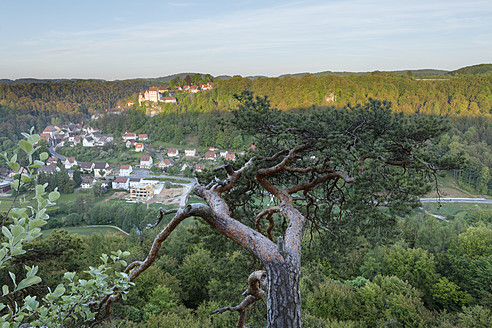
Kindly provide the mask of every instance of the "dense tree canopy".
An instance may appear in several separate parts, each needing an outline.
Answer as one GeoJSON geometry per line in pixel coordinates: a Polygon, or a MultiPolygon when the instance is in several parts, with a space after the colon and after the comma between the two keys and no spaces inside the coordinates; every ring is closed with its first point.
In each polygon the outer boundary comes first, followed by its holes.
{"type": "MultiPolygon", "coordinates": [[[[428,149],[426,142],[442,134],[446,128],[441,118],[417,115],[406,116],[392,112],[388,103],[375,101],[346,109],[325,108],[302,112],[283,112],[271,108],[267,98],[255,97],[249,92],[244,92],[237,98],[240,104],[234,115],[233,124],[243,132],[256,138],[257,152],[242,162],[242,167],[236,170],[229,164],[225,165],[210,184],[199,185],[194,191],[206,204],[195,204],[173,211],[161,210],[161,215],[175,213],[174,219],[158,234],[147,258],[130,264],[126,269],[133,281],[154,262],[160,245],[186,217],[199,216],[215,229],[253,254],[264,266],[265,271],[257,271],[250,275],[247,296],[240,305],[216,310],[220,312],[228,310],[239,312],[238,328],[243,326],[245,310],[265,294],[258,286],[263,284],[267,290],[267,327],[301,327],[300,276],[302,241],[305,229],[310,225],[313,229],[330,229],[334,233],[347,227],[357,229],[358,233],[375,242],[389,235],[396,224],[395,216],[406,213],[418,204],[417,196],[429,191],[429,183],[434,181],[438,170],[452,167],[458,162],[453,158],[437,158],[428,149]],[[257,201],[266,195],[272,198],[269,204],[257,201]],[[264,230],[263,218],[269,226],[264,230]]],[[[102,301],[108,305],[120,298],[120,293],[102,301]]],[[[419,280],[417,273],[416,283],[428,286],[428,282],[419,280]]],[[[201,182],[211,181],[209,176],[201,182]]]]}

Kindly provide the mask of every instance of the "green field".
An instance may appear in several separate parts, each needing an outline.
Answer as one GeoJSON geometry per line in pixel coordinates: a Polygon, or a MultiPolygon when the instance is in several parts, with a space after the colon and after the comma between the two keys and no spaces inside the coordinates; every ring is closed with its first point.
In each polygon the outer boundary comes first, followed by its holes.
{"type": "Polygon", "coordinates": [[[462,203],[441,203],[440,209],[438,203],[424,203],[423,208],[430,213],[442,216],[449,218],[462,218],[468,213],[472,211],[480,209],[486,211],[492,211],[492,204],[484,204],[462,203]]]}
{"type": "MultiPolygon", "coordinates": [[[[80,226],[78,227],[64,227],[63,230],[66,230],[71,234],[87,235],[85,236],[91,235],[95,233],[101,233],[105,234],[110,232],[113,233],[121,233],[121,232],[114,228],[108,227],[90,227],[80,226]]],[[[47,237],[52,233],[54,229],[49,229],[45,230],[42,230],[43,237],[47,237]]]]}

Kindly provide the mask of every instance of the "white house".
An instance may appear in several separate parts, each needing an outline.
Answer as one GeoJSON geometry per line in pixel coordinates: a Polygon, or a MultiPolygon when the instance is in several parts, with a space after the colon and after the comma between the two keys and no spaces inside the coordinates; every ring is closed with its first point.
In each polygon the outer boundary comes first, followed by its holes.
{"type": "Polygon", "coordinates": [[[224,157],[225,158],[228,153],[229,152],[225,150],[221,150],[219,153],[220,157],[224,157]]]}
{"type": "Polygon", "coordinates": [[[185,156],[188,157],[192,157],[196,156],[196,149],[185,149],[185,156]]]}
{"type": "Polygon", "coordinates": [[[148,139],[148,134],[138,134],[138,140],[143,141],[147,141],[148,139]]]}
{"type": "Polygon", "coordinates": [[[135,143],[135,151],[138,152],[143,152],[144,148],[144,144],[142,143],[135,143]]]}
{"type": "Polygon", "coordinates": [[[79,164],[77,162],[75,158],[75,157],[67,157],[64,162],[65,169],[70,169],[74,166],[79,164]]]}
{"type": "Polygon", "coordinates": [[[95,180],[93,179],[83,179],[81,183],[81,188],[84,189],[88,189],[92,188],[95,182],[95,180]]]}
{"type": "Polygon", "coordinates": [[[153,160],[151,156],[147,155],[142,155],[140,161],[140,167],[143,168],[151,168],[153,164],[153,160]]]}
{"type": "Polygon", "coordinates": [[[235,154],[233,153],[229,153],[226,155],[226,159],[229,160],[235,161],[235,154]]]}
{"type": "Polygon", "coordinates": [[[94,176],[97,177],[103,177],[108,176],[111,170],[108,163],[102,162],[96,162],[95,161],[93,171],[94,169],[94,176]]]}
{"type": "Polygon", "coordinates": [[[176,103],[177,101],[178,100],[174,97],[163,97],[159,100],[162,102],[167,103],[176,103]]]}
{"type": "Polygon", "coordinates": [[[211,160],[215,160],[217,156],[217,155],[215,152],[211,152],[209,151],[205,153],[205,159],[211,160]]]}
{"type": "Polygon", "coordinates": [[[169,148],[167,152],[167,155],[170,157],[176,157],[180,154],[179,153],[178,149],[174,148],[169,148]]]}
{"type": "Polygon", "coordinates": [[[89,136],[85,136],[83,139],[83,146],[86,147],[94,147],[95,145],[95,141],[93,137],[89,136]]]}
{"type": "Polygon", "coordinates": [[[121,136],[125,141],[130,140],[135,140],[136,138],[136,134],[132,132],[127,131],[123,134],[121,134],[121,136]]]}
{"type": "Polygon", "coordinates": [[[39,168],[38,169],[38,173],[53,174],[61,170],[60,169],[58,166],[54,165],[44,165],[39,168]]]}
{"type": "Polygon", "coordinates": [[[117,177],[112,183],[112,188],[115,189],[123,189],[128,190],[129,188],[129,178],[127,177],[117,177]]]}
{"type": "Polygon", "coordinates": [[[141,178],[130,178],[129,181],[129,188],[134,187],[140,184],[141,178]]]}
{"type": "Polygon", "coordinates": [[[205,167],[205,165],[203,164],[196,164],[195,167],[195,171],[198,172],[202,172],[205,167]]]}
{"type": "Polygon", "coordinates": [[[132,172],[132,166],[130,165],[121,165],[120,167],[120,171],[119,175],[123,177],[124,176],[129,176],[132,172]]]}
{"type": "Polygon", "coordinates": [[[125,143],[126,148],[130,148],[134,146],[136,142],[134,141],[136,140],[130,139],[128,140],[126,140],[125,143]]]}
{"type": "Polygon", "coordinates": [[[174,165],[174,161],[171,159],[164,159],[163,161],[159,161],[158,163],[158,167],[161,169],[164,169],[173,165],[174,165]]]}
{"type": "Polygon", "coordinates": [[[153,87],[149,88],[149,100],[153,102],[158,102],[159,98],[159,92],[157,87],[153,87]]]}

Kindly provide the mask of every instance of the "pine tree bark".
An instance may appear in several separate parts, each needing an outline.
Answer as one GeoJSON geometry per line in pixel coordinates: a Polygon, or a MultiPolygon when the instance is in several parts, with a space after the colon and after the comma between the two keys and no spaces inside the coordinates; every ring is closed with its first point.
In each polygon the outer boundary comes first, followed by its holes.
{"type": "Polygon", "coordinates": [[[266,301],[267,307],[267,328],[298,328],[302,327],[301,316],[300,274],[300,268],[288,262],[274,262],[266,264],[265,267],[268,277],[267,297],[266,301]]]}

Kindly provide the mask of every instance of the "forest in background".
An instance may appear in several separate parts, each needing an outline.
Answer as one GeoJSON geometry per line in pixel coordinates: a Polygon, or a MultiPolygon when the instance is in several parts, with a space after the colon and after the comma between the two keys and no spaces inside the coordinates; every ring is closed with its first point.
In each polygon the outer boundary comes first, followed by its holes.
{"type": "Polygon", "coordinates": [[[239,134],[232,125],[227,124],[231,109],[238,105],[234,95],[249,90],[260,96],[267,95],[273,107],[285,110],[300,110],[307,108],[330,106],[347,107],[367,102],[370,98],[390,101],[395,111],[407,113],[448,116],[453,127],[437,146],[442,154],[463,152],[467,154],[469,166],[453,174],[454,179],[463,187],[473,192],[484,194],[491,193],[492,145],[492,65],[478,65],[436,75],[426,70],[427,76],[415,72],[399,73],[377,72],[339,76],[334,74],[322,75],[303,74],[298,77],[287,76],[276,78],[257,77],[253,79],[236,76],[226,79],[215,79],[215,89],[195,94],[177,93],[178,104],[159,104],[159,115],[149,117],[144,115],[151,104],[145,103],[127,108],[128,99],[137,104],[138,94],[151,86],[180,85],[189,82],[209,81],[213,79],[210,75],[190,74],[173,76],[168,79],[113,81],[81,80],[0,84],[0,151],[9,151],[22,133],[34,125],[36,131],[40,132],[49,124],[61,124],[70,122],[89,123],[90,115],[96,113],[105,113],[110,109],[128,109],[120,115],[101,115],[100,119],[89,124],[100,127],[105,133],[121,134],[128,130],[138,133],[148,133],[151,140],[179,146],[212,147],[234,150],[241,150],[249,146],[250,140],[239,134]]]}

